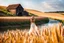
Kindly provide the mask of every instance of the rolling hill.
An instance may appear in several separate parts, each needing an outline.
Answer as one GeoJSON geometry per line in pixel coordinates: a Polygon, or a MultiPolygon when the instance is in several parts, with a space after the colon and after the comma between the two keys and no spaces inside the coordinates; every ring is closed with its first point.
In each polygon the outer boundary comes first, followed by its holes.
{"type": "Polygon", "coordinates": [[[0,6],[0,10],[6,10],[7,7],[5,6],[0,6]]]}
{"type": "MultiPolygon", "coordinates": [[[[49,13],[41,12],[36,10],[30,9],[25,9],[27,8],[23,9],[26,10],[26,11],[35,15],[43,17],[47,17],[51,18],[56,19],[64,20],[64,14],[63,16],[64,12],[63,14],[61,13],[49,13]]],[[[0,6],[0,9],[6,9],[6,6],[0,6]]]]}

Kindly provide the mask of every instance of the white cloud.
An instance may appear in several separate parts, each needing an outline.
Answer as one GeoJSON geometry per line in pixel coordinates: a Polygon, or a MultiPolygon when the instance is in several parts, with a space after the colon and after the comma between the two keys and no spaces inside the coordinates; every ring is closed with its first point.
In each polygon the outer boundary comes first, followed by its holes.
{"type": "Polygon", "coordinates": [[[9,0],[3,1],[5,0],[0,0],[0,5],[7,5],[12,4],[19,3],[25,8],[34,9],[40,11],[51,11],[60,10],[64,10],[63,7],[63,5],[61,4],[64,4],[64,3],[61,3],[64,1],[62,0],[9,0]]]}
{"type": "Polygon", "coordinates": [[[47,9],[54,9],[52,6],[45,2],[42,2],[42,5],[47,9]]]}
{"type": "Polygon", "coordinates": [[[4,0],[0,0],[0,5],[4,5],[4,0]]]}
{"type": "Polygon", "coordinates": [[[20,3],[24,6],[22,7],[28,8],[32,8],[33,7],[33,3],[29,1],[23,1],[20,3]]]}
{"type": "Polygon", "coordinates": [[[38,4],[31,1],[27,1],[25,0],[21,2],[24,8],[34,9],[39,11],[43,11],[41,12],[46,11],[51,11],[60,10],[57,8],[60,8],[56,5],[51,5],[57,0],[52,1],[54,0],[50,1],[51,2],[53,3],[49,3],[49,1],[42,1],[39,3],[38,4]]]}
{"type": "Polygon", "coordinates": [[[43,11],[53,11],[57,9],[54,8],[46,2],[42,2],[39,4],[37,4],[37,8],[39,9],[36,10],[43,11]]]}

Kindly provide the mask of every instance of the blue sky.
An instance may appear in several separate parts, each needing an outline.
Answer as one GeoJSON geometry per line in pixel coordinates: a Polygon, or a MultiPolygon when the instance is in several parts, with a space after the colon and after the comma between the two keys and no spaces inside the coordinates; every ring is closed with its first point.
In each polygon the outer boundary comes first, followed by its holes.
{"type": "Polygon", "coordinates": [[[24,8],[32,9],[44,12],[47,11],[64,11],[64,0],[0,0],[0,5],[8,6],[10,4],[16,4],[20,3],[24,8]]]}

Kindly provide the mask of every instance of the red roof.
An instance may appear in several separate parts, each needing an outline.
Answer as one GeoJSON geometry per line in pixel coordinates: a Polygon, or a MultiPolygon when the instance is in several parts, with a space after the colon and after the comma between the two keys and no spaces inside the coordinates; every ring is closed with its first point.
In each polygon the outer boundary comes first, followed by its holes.
{"type": "Polygon", "coordinates": [[[8,6],[7,9],[15,9],[21,4],[12,4],[8,6]]]}

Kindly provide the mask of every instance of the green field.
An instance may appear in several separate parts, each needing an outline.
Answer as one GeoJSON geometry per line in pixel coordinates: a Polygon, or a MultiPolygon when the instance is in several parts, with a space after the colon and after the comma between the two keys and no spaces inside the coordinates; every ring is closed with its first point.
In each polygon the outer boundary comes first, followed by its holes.
{"type": "MultiPolygon", "coordinates": [[[[17,22],[0,22],[0,27],[1,31],[7,30],[10,29],[14,29],[12,30],[17,29],[26,29],[30,28],[30,21],[23,21],[19,22],[15,21],[17,22]]],[[[44,24],[49,22],[49,21],[48,17],[47,19],[43,19],[39,20],[36,19],[35,24],[38,25],[44,24]]]]}

